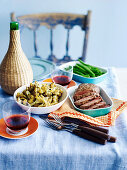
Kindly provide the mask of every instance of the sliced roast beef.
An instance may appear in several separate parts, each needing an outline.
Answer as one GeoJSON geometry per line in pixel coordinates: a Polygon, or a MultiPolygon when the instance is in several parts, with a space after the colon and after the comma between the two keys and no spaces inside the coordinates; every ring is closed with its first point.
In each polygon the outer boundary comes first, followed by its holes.
{"type": "Polygon", "coordinates": [[[75,102],[77,100],[78,100],[85,97],[92,95],[96,95],[94,96],[99,95],[100,91],[99,87],[94,84],[82,83],[84,84],[80,84],[76,90],[73,97],[75,102]]]}
{"type": "Polygon", "coordinates": [[[108,107],[111,105],[107,105],[105,101],[104,101],[100,95],[100,91],[99,87],[94,84],[82,83],[84,84],[80,84],[78,88],[76,90],[73,97],[74,99],[74,103],[78,108],[86,110],[84,109],[95,109],[108,107]]]}
{"type": "Polygon", "coordinates": [[[92,109],[105,108],[106,104],[106,102],[102,101],[98,103],[88,108],[88,109],[92,109]]]}
{"type": "Polygon", "coordinates": [[[100,102],[101,100],[102,102],[102,98],[100,96],[96,98],[95,99],[88,102],[80,106],[81,109],[87,109],[92,106],[100,102]]]}
{"type": "Polygon", "coordinates": [[[99,96],[99,94],[92,92],[88,92],[90,93],[85,93],[81,95],[75,95],[74,97],[74,101],[76,101],[85,97],[92,96],[96,96],[94,97],[99,96]]]}
{"type": "Polygon", "coordinates": [[[90,96],[84,97],[80,99],[75,101],[74,104],[77,106],[79,106],[84,104],[96,98],[98,96],[92,95],[90,96]]]}
{"type": "Polygon", "coordinates": [[[85,93],[81,95],[76,95],[78,94],[74,95],[73,99],[74,97],[74,101],[76,101],[85,97],[92,96],[96,96],[94,97],[99,96],[99,94],[94,92],[87,92],[89,93],[85,93]]]}
{"type": "Polygon", "coordinates": [[[98,93],[100,93],[100,90],[98,86],[94,84],[90,84],[92,83],[88,84],[90,83],[84,83],[79,85],[77,90],[78,92],[81,91],[87,90],[92,91],[98,93]]]}

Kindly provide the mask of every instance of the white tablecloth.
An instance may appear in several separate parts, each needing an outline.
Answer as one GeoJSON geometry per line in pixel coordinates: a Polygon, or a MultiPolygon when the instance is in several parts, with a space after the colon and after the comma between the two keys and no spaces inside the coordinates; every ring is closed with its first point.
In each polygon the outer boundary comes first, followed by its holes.
{"type": "Polygon", "coordinates": [[[120,93],[119,98],[127,101],[127,68],[115,68],[118,80],[119,89],[120,93]]]}
{"type": "MultiPolygon", "coordinates": [[[[127,169],[127,151],[126,147],[127,141],[127,120],[125,112],[120,115],[116,121],[116,125],[109,128],[111,136],[116,136],[118,139],[116,143],[108,143],[104,146],[78,137],[68,132],[64,131],[56,131],[46,126],[43,120],[37,115],[31,115],[39,122],[39,127],[35,134],[27,138],[19,140],[15,140],[5,139],[0,136],[0,170],[61,170],[123,170],[127,169]]],[[[103,82],[99,85],[112,97],[118,98],[118,94],[117,94],[119,90],[117,85],[118,81],[115,73],[115,69],[109,69],[109,73],[108,78],[103,82]]],[[[2,106],[5,101],[14,97],[7,95],[0,87],[0,113],[2,113],[2,106]]]]}

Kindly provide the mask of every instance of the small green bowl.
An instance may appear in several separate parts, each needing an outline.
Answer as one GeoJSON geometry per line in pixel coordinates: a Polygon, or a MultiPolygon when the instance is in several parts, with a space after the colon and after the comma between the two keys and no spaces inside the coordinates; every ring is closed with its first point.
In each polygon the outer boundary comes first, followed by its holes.
{"type": "Polygon", "coordinates": [[[77,86],[73,86],[75,87],[70,87],[68,90],[69,97],[75,109],[76,110],[84,114],[88,115],[92,117],[96,117],[103,116],[107,114],[111,111],[113,104],[112,100],[111,99],[101,87],[99,87],[100,89],[100,94],[103,99],[106,103],[107,104],[111,105],[110,106],[105,108],[96,109],[86,110],[88,109],[83,110],[76,107],[74,104],[73,96],[75,91],[77,88],[77,86]]]}

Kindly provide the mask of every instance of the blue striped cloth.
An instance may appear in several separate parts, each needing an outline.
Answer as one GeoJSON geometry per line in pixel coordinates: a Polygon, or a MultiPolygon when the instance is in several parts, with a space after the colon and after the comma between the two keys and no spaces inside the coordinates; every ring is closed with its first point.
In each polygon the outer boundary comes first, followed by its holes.
{"type": "MultiPolygon", "coordinates": [[[[127,141],[127,121],[126,114],[124,113],[117,118],[115,127],[109,127],[110,135],[115,136],[118,138],[116,143],[107,143],[106,145],[102,145],[91,142],[76,136],[68,132],[64,131],[57,131],[52,129],[45,125],[42,119],[40,119],[38,115],[31,115],[39,122],[39,127],[37,131],[31,136],[27,138],[14,140],[6,139],[0,136],[0,170],[44,170],[122,170],[127,169],[127,147],[126,149],[127,141]]],[[[105,81],[99,84],[111,97],[118,97],[118,87],[117,78],[115,74],[115,70],[109,67],[109,72],[108,77],[105,81]]],[[[1,109],[4,102],[8,99],[14,99],[5,93],[0,88],[0,113],[3,111],[1,109]]],[[[0,114],[0,116],[2,119],[2,115],[0,114]]]]}

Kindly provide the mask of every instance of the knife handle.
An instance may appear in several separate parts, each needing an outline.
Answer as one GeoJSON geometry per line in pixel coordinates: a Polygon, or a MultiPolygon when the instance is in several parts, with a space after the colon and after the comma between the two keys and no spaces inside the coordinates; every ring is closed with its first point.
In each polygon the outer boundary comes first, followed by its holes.
{"type": "Polygon", "coordinates": [[[109,132],[109,130],[105,128],[100,127],[92,126],[86,122],[78,119],[77,118],[63,117],[62,120],[66,123],[74,123],[81,126],[88,127],[93,128],[91,129],[96,129],[97,130],[108,134],[109,132]]]}
{"type": "Polygon", "coordinates": [[[96,137],[90,135],[81,131],[82,130],[75,129],[75,131],[74,129],[72,133],[78,136],[91,141],[101,144],[105,145],[107,141],[108,140],[103,139],[100,139],[96,137]]]}
{"type": "Polygon", "coordinates": [[[89,125],[90,129],[92,127],[94,129],[100,131],[104,133],[107,133],[108,135],[109,131],[109,130],[101,127],[97,127],[89,125]]]}
{"type": "Polygon", "coordinates": [[[102,139],[109,140],[110,138],[110,136],[108,134],[101,131],[99,131],[95,129],[89,128],[91,127],[78,126],[78,129],[81,129],[81,131],[91,135],[92,136],[102,139]]]}
{"type": "Polygon", "coordinates": [[[109,137],[111,138],[107,141],[114,143],[116,142],[117,138],[112,136],[109,137]]]}

